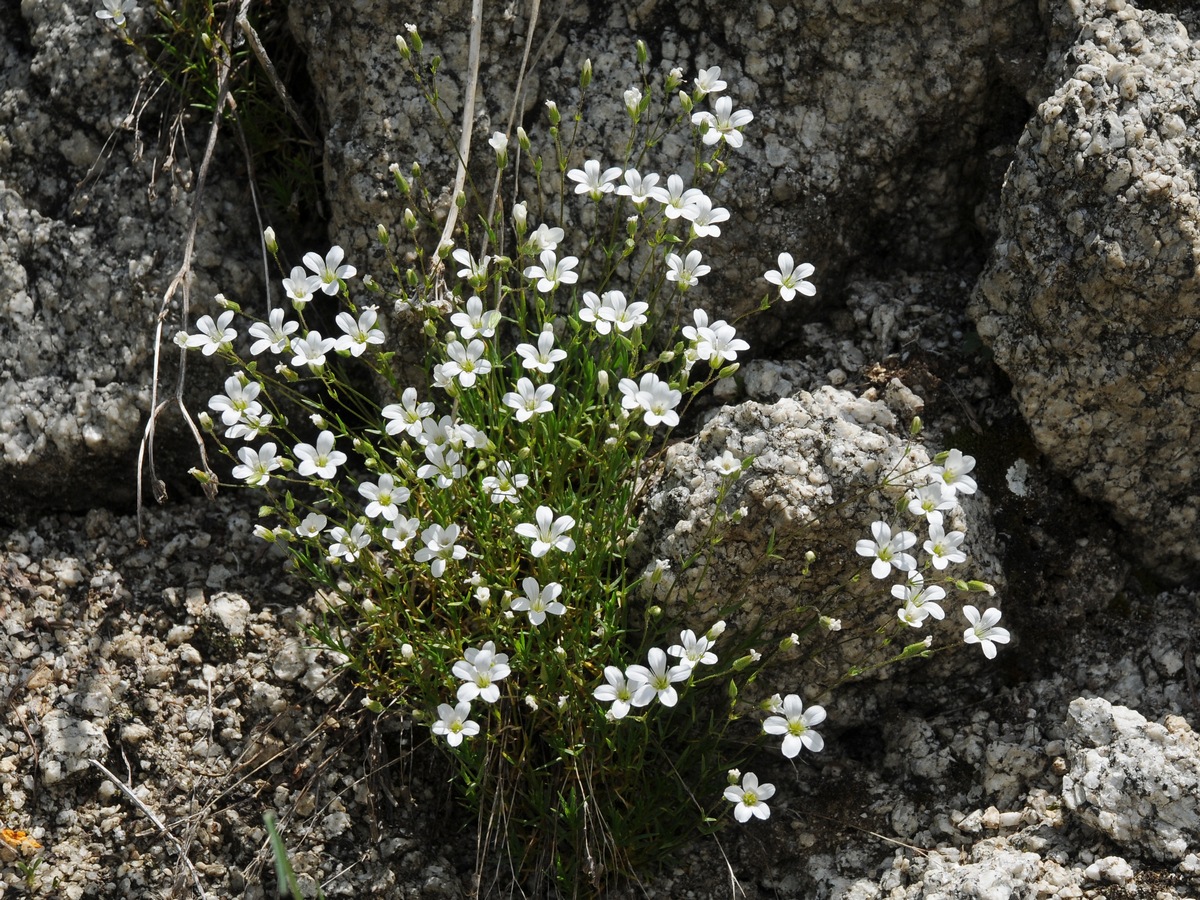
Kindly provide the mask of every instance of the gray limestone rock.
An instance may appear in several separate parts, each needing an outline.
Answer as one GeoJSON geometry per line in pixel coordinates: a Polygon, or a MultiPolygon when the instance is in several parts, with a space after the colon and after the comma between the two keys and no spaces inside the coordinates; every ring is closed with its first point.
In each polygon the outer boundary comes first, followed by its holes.
{"type": "Polygon", "coordinates": [[[1003,187],[999,238],[975,291],[972,310],[981,335],[1012,380],[1014,394],[1042,452],[1085,496],[1105,502],[1134,538],[1144,560],[1169,579],[1200,569],[1200,547],[1195,540],[1200,503],[1200,445],[1194,432],[1200,405],[1200,283],[1197,279],[1197,254],[1200,250],[1200,202],[1194,160],[1200,149],[1200,46],[1174,16],[1140,10],[1124,0],[1079,0],[1057,6],[1059,36],[1069,45],[1054,61],[1060,84],[1027,125],[1003,187]]]}

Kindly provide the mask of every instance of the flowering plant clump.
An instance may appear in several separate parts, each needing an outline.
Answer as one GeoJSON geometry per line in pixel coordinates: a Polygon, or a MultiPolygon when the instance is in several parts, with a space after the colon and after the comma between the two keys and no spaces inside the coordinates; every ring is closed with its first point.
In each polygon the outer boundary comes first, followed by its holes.
{"type": "MultiPolygon", "coordinates": [[[[632,573],[623,563],[641,480],[691,400],[722,377],[732,376],[749,344],[700,305],[709,268],[703,245],[720,234],[730,215],[711,194],[753,113],[732,107],[719,67],[702,70],[689,94],[678,70],[652,78],[639,42],[642,83],[623,92],[630,120],[629,150],[617,161],[580,157],[550,103],[545,155],[535,155],[533,137],[495,133],[486,142],[515,199],[473,223],[463,222],[459,246],[442,243],[427,257],[421,242],[433,220],[429,210],[403,212],[415,248],[408,268],[396,261],[393,236],[379,228],[396,284],[360,278],[340,247],[304,254],[302,266],[279,265],[286,305],[254,316],[219,296],[224,311],[204,316],[175,342],[232,366],[203,421],[233,465],[232,478],[264,494],[258,535],[284,549],[304,576],[323,589],[327,607],[318,640],[338,654],[377,710],[398,709],[453,758],[468,798],[493,806],[508,833],[489,838],[509,847],[522,873],[553,873],[571,885],[592,884],[656,858],[671,843],[729,818],[744,822],[769,816],[774,788],[751,773],[726,780],[730,751],[720,742],[730,718],[751,716],[754,731],[791,757],[821,750],[825,708],[806,704],[796,692],[759,708],[737,701],[739,683],[755,677],[763,655],[725,635],[725,622],[662,623],[632,601],[641,582],[657,584],[669,565],[632,573]],[[399,380],[389,312],[417,318],[427,345],[429,381],[418,385],[399,380]],[[695,163],[681,172],[649,173],[649,152],[668,128],[680,128],[692,139],[695,163]],[[610,218],[613,228],[572,229],[569,204],[610,218]],[[337,332],[324,336],[315,326],[312,307],[328,301],[337,332]],[[680,330],[656,319],[671,304],[691,307],[680,330]],[[361,388],[361,369],[387,387],[380,401],[361,388]],[[734,699],[721,705],[698,702],[702,687],[734,699]],[[248,357],[234,317],[250,319],[248,357]],[[673,335],[664,353],[650,337],[665,331],[673,335]]],[[[912,497],[915,514],[928,520],[931,573],[912,554],[917,536],[878,521],[857,548],[878,579],[901,574],[906,625],[941,617],[945,589],[922,580],[964,559],[960,533],[941,530],[948,496],[974,491],[969,459],[955,450],[912,497]]],[[[778,268],[761,277],[778,290],[778,301],[813,295],[813,267],[778,253],[778,268]]],[[[968,637],[991,656],[1008,634],[968,606],[968,637]]],[[[421,40],[415,26],[396,39],[423,86],[432,73],[420,67],[421,40]]],[[[722,479],[721,498],[752,462],[727,454],[712,463],[722,479]]],[[[424,196],[417,167],[407,174],[392,168],[401,202],[424,196]]],[[[761,309],[773,303],[773,288],[764,287],[761,309]]]]}

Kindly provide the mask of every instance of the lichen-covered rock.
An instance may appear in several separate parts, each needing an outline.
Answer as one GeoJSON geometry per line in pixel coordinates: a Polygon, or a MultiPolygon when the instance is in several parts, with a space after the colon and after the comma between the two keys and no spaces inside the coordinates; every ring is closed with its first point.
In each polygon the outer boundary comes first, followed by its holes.
{"type": "Polygon", "coordinates": [[[1160,860],[1178,862],[1200,843],[1200,739],[1181,716],[1168,716],[1163,724],[1148,721],[1139,713],[1126,707],[1116,706],[1101,698],[1079,699],[1071,702],[1067,727],[1067,759],[1070,769],[1063,779],[1062,794],[1066,806],[1085,823],[1109,836],[1116,844],[1160,860]]]}
{"type": "MultiPolygon", "coordinates": [[[[95,17],[93,5],[52,1],[11,5],[0,19],[0,211],[0,514],[54,508],[86,509],[98,503],[127,502],[136,483],[133,463],[149,404],[156,321],[165,287],[180,263],[192,201],[193,160],[157,156],[155,136],[137,130],[155,127],[163,107],[147,107],[139,94],[140,61],[107,24],[95,17]]],[[[193,317],[210,310],[217,289],[235,291],[247,282],[246,256],[253,258],[257,242],[234,169],[217,165],[210,176],[201,221],[193,285],[193,317]]],[[[177,351],[168,342],[179,326],[178,297],[167,324],[163,382],[170,393],[177,351]]],[[[182,430],[178,418],[166,417],[161,430],[163,445],[182,430]]],[[[203,367],[193,366],[191,384],[204,397],[203,367]]],[[[134,14],[128,28],[140,33],[143,15],[134,14]]]]}
{"type": "Polygon", "coordinates": [[[1059,59],[1061,83],[1028,123],[1003,189],[999,239],[977,286],[972,309],[981,335],[1012,380],[1014,394],[1042,452],[1085,496],[1105,501],[1135,539],[1143,558],[1168,578],[1180,578],[1200,568],[1200,546],[1195,539],[1200,511],[1200,445],[1194,431],[1200,408],[1200,286],[1196,260],[1200,249],[1200,201],[1194,161],[1200,150],[1200,47],[1174,16],[1139,10],[1125,0],[1079,0],[1058,6],[1059,33],[1073,43],[1059,59]]]}
{"type": "MultiPolygon", "coordinates": [[[[888,592],[892,582],[877,581],[867,574],[856,584],[850,578],[871,563],[855,553],[856,541],[870,536],[871,522],[880,519],[919,535],[918,547],[928,537],[923,520],[895,514],[895,503],[908,485],[925,481],[931,460],[926,448],[908,438],[884,402],[828,387],[768,405],[750,401],[718,411],[693,441],[674,445],[665,456],[661,476],[649,486],[631,555],[632,565],[652,567],[657,559],[669,562],[671,571],[654,585],[647,580],[645,590],[663,609],[663,620],[700,632],[722,617],[738,628],[762,625],[764,648],[782,636],[813,625],[817,614],[842,619],[846,630],[836,642],[814,627],[797,659],[819,651],[833,680],[842,675],[846,661],[863,662],[879,654],[875,626],[895,619],[899,602],[888,592]],[[723,497],[723,478],[713,464],[727,450],[738,460],[753,456],[753,462],[723,497]],[[780,561],[765,556],[771,543],[780,561]],[[681,570],[682,561],[697,559],[689,569],[681,570]],[[811,566],[804,561],[809,550],[816,556],[811,566]],[[886,476],[891,486],[878,489],[886,476]]],[[[1000,581],[995,535],[986,519],[986,501],[977,493],[946,514],[946,528],[966,531],[967,564],[950,566],[945,573],[955,578],[1000,581]]],[[[951,590],[945,605],[948,622],[941,626],[942,639],[961,639],[960,605],[975,601],[951,590]]],[[[891,652],[928,634],[926,629],[901,629],[891,652]]]]}

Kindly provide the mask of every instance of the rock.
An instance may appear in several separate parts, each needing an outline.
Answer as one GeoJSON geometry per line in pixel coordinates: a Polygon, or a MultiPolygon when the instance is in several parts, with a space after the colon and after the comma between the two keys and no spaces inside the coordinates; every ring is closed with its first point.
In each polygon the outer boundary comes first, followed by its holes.
{"type": "MultiPolygon", "coordinates": [[[[921,469],[930,465],[930,452],[906,437],[884,402],[829,388],[768,404],[749,402],[717,411],[693,441],[676,444],[665,454],[661,477],[649,484],[630,558],[635,568],[652,567],[657,559],[669,562],[669,575],[645,590],[663,609],[663,620],[702,633],[718,619],[728,619],[735,629],[763,625],[760,650],[772,647],[782,636],[809,628],[800,651],[784,651],[807,663],[809,652],[819,652],[831,680],[841,676],[850,660],[876,659],[879,644],[870,633],[874,626],[894,619],[899,604],[887,589],[900,578],[880,583],[866,574],[858,584],[849,583],[853,573],[870,567],[854,552],[857,541],[870,535],[871,522],[882,519],[926,537],[923,520],[894,516],[894,504],[907,472],[921,484],[921,469]],[[722,477],[711,464],[727,450],[740,460],[753,455],[753,463],[722,497],[722,477]],[[845,620],[846,630],[835,643],[815,622],[817,614],[845,620]],[[777,563],[765,558],[772,534],[777,563]],[[697,563],[681,573],[681,562],[699,555],[697,563]],[[894,486],[875,490],[890,472],[894,486]],[[711,546],[712,533],[723,535],[719,544],[711,546]],[[816,555],[811,566],[804,562],[808,551],[816,555]]],[[[967,496],[946,518],[946,529],[966,530],[968,563],[947,569],[956,578],[1000,582],[995,536],[987,522],[982,495],[967,496]]],[[[959,604],[975,601],[952,592],[944,604],[948,620],[934,631],[961,640],[959,604]]],[[[929,629],[909,629],[912,643],[922,640],[929,629]]]]}
{"type": "Polygon", "coordinates": [[[1181,861],[1200,840],[1200,739],[1181,717],[1171,716],[1165,725],[1147,721],[1143,716],[1128,707],[1114,706],[1102,698],[1078,699],[1070,703],[1066,758],[1070,768],[1063,779],[1062,796],[1067,807],[1082,821],[1131,851],[1165,861],[1181,861]]]}
{"type": "Polygon", "coordinates": [[[88,720],[75,718],[60,710],[51,710],[42,721],[42,743],[39,767],[43,781],[48,785],[57,784],[89,767],[88,758],[103,761],[108,751],[109,745],[103,728],[88,720]]]}
{"type": "Polygon", "coordinates": [[[1200,290],[1196,262],[1200,249],[1200,199],[1193,161],[1200,148],[1200,48],[1175,16],[1140,10],[1124,0],[1085,0],[1055,6],[1060,47],[1054,66],[1059,85],[1026,126],[1002,190],[998,240],[977,285],[971,309],[981,335],[1012,380],[1013,393],[1041,451],[1087,497],[1104,501],[1129,531],[1144,562],[1170,580],[1200,571],[1200,545],[1195,540],[1200,510],[1200,446],[1193,432],[1200,405],[1200,290]]]}

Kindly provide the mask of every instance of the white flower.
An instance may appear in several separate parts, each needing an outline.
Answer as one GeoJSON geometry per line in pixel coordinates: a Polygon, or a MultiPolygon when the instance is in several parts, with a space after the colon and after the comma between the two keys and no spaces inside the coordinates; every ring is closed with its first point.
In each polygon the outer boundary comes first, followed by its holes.
{"type": "Polygon", "coordinates": [[[994,659],[997,652],[996,643],[1009,643],[1010,635],[1006,629],[996,626],[1001,617],[1001,612],[995,608],[989,608],[981,615],[974,605],[968,605],[963,608],[963,613],[971,625],[964,633],[964,641],[969,644],[980,643],[986,659],[994,659]]]}
{"type": "Polygon", "coordinates": [[[408,387],[403,391],[400,404],[389,404],[380,411],[386,421],[385,429],[388,434],[395,435],[404,432],[414,437],[422,433],[422,419],[432,414],[436,406],[430,401],[418,402],[416,388],[408,387]]]}
{"type": "Polygon", "coordinates": [[[794,759],[804,747],[815,753],[823,749],[823,737],[812,729],[826,719],[826,711],[820,706],[811,706],[805,711],[801,698],[795,694],[789,694],[783,700],[781,715],[771,716],[764,721],[763,728],[764,732],[774,735],[785,735],[782,747],[783,756],[794,759]]]}
{"type": "Polygon", "coordinates": [[[291,342],[291,348],[294,354],[291,365],[298,367],[308,365],[312,371],[318,372],[325,363],[326,355],[335,348],[336,340],[332,338],[323,338],[319,331],[309,331],[303,338],[291,342]]]}
{"type": "Polygon", "coordinates": [[[445,376],[452,378],[456,377],[463,388],[469,388],[475,385],[477,376],[485,375],[491,371],[492,366],[490,361],[481,357],[487,348],[482,340],[474,339],[465,347],[459,340],[451,341],[445,349],[450,359],[442,365],[445,376]]]}
{"type": "Polygon", "coordinates": [[[770,817],[770,809],[765,801],[771,798],[775,793],[775,785],[768,783],[760,784],[754,772],[747,772],[743,778],[741,788],[734,784],[727,787],[724,792],[725,799],[734,804],[735,819],[742,824],[754,817],[765,820],[770,817]]]}
{"type": "Polygon", "coordinates": [[[693,211],[691,218],[693,232],[697,237],[720,236],[721,230],[718,223],[729,220],[730,215],[727,209],[720,207],[713,207],[710,198],[702,195],[696,199],[692,207],[693,211]]]}
{"type": "Polygon", "coordinates": [[[502,398],[502,402],[516,411],[516,418],[518,422],[524,422],[536,415],[552,412],[553,406],[549,399],[555,391],[554,385],[550,384],[535,386],[529,378],[523,377],[518,381],[516,392],[505,393],[502,398]]]}
{"type": "Polygon", "coordinates": [[[664,205],[664,215],[669,219],[683,218],[689,220],[693,218],[696,212],[696,201],[705,194],[697,188],[684,189],[684,184],[680,176],[672,174],[668,177],[666,188],[655,188],[651,190],[652,197],[664,205]]]}
{"type": "MultiPolygon", "coordinates": [[[[612,702],[610,714],[613,719],[620,719],[626,716],[634,702],[635,696],[646,683],[638,674],[628,671],[624,673],[617,667],[610,665],[605,667],[604,674],[607,684],[597,686],[592,695],[602,702],[612,702]]],[[[639,705],[645,705],[649,702],[648,698],[646,702],[639,705]]]]}
{"type": "Polygon", "coordinates": [[[578,263],[578,259],[573,256],[568,256],[558,260],[554,251],[546,250],[540,254],[539,259],[541,266],[531,266],[526,268],[523,274],[530,279],[537,279],[536,289],[542,293],[548,293],[554,290],[561,284],[572,284],[578,282],[578,274],[572,271],[578,263]]]}
{"type": "Polygon", "coordinates": [[[445,445],[437,444],[427,444],[424,451],[428,462],[417,469],[417,476],[422,479],[435,479],[435,484],[442,489],[448,488],[457,480],[465,476],[467,472],[466,466],[462,464],[460,454],[454,449],[445,445]]]}
{"type": "Polygon", "coordinates": [[[115,25],[123,28],[126,24],[126,16],[136,11],[138,8],[134,0],[101,0],[101,8],[95,11],[95,16],[100,19],[111,19],[115,25]]]}
{"type": "Polygon", "coordinates": [[[313,299],[314,291],[323,290],[323,283],[320,275],[310,274],[301,266],[295,266],[290,273],[290,277],[284,278],[282,282],[285,293],[296,309],[300,309],[313,299]]]}
{"type": "Polygon", "coordinates": [[[293,321],[284,321],[285,314],[283,308],[277,308],[270,311],[267,323],[255,323],[250,326],[249,331],[250,336],[260,339],[251,345],[250,351],[254,356],[268,350],[276,354],[283,353],[289,346],[289,336],[298,330],[300,323],[293,321]]]}
{"type": "Polygon", "coordinates": [[[693,124],[701,127],[703,144],[712,145],[723,139],[730,147],[739,148],[743,142],[743,136],[739,129],[753,120],[753,112],[744,109],[732,112],[732,99],[726,95],[717,99],[713,106],[714,112],[695,112],[692,117],[693,124]]]}
{"type": "Polygon", "coordinates": [[[797,292],[805,296],[813,296],[816,292],[816,287],[805,279],[813,274],[815,269],[811,264],[805,263],[795,268],[792,256],[787,252],[779,254],[777,262],[779,266],[779,270],[768,270],[763,277],[767,282],[779,286],[781,298],[786,302],[791,301],[797,292]]]}
{"type": "Polygon", "coordinates": [[[943,518],[942,511],[953,509],[956,504],[954,493],[943,481],[937,480],[920,487],[910,493],[910,500],[907,507],[909,513],[915,516],[924,516],[930,526],[943,524],[943,518]]]}
{"type": "Polygon", "coordinates": [[[740,473],[742,468],[742,461],[733,455],[731,451],[727,449],[720,456],[708,462],[708,466],[721,475],[727,477],[740,473]]]}
{"type": "Polygon", "coordinates": [[[940,479],[953,493],[974,494],[977,489],[976,482],[967,474],[974,469],[976,462],[973,457],[963,455],[958,449],[951,449],[942,465],[933,467],[934,477],[940,479]]]}
{"type": "Polygon", "coordinates": [[[497,653],[494,641],[488,641],[480,648],[469,648],[464,651],[464,659],[455,663],[452,669],[453,674],[465,682],[457,690],[457,697],[460,702],[473,700],[478,698],[487,703],[496,703],[499,699],[499,687],[495,683],[510,674],[511,670],[507,664],[508,656],[502,653],[497,653]]]}
{"type": "MultiPolygon", "coordinates": [[[[920,621],[929,616],[941,621],[945,614],[939,602],[946,597],[945,589],[937,585],[924,586],[924,577],[919,571],[908,572],[906,583],[891,586],[891,594],[904,603],[905,607],[920,611],[920,621]]],[[[907,621],[902,615],[902,620],[907,621]]]]}
{"type": "Polygon", "coordinates": [[[572,169],[566,174],[569,179],[576,182],[575,193],[580,194],[588,194],[592,200],[597,201],[605,194],[613,192],[613,183],[621,174],[621,169],[617,167],[611,167],[601,172],[600,163],[596,160],[587,160],[582,169],[572,169]]]}
{"type": "Polygon", "coordinates": [[[328,522],[327,517],[322,514],[314,512],[310,512],[295,530],[297,535],[303,538],[314,539],[324,530],[328,522]]]}
{"type": "Polygon", "coordinates": [[[420,526],[419,520],[415,517],[411,518],[398,517],[391,526],[381,529],[384,539],[390,541],[393,548],[397,550],[404,550],[412,538],[416,536],[420,526]]]}
{"type": "Polygon", "coordinates": [[[439,704],[438,709],[438,720],[432,724],[431,729],[434,734],[444,735],[449,745],[453,747],[458,746],[465,737],[477,735],[480,731],[478,723],[469,720],[471,707],[470,702],[458,702],[453,708],[448,704],[439,704]]]}
{"type": "Polygon", "coordinates": [[[273,419],[271,414],[246,411],[237,422],[227,428],[224,436],[231,439],[240,439],[248,441],[268,435],[273,419]]]}
{"type": "Polygon", "coordinates": [[[346,562],[354,562],[360,556],[361,552],[370,542],[370,535],[366,532],[364,524],[359,523],[354,525],[349,533],[343,528],[339,526],[329,530],[332,541],[329,551],[329,559],[343,558],[346,562]]]}
{"type": "Polygon", "coordinates": [[[521,582],[526,596],[515,598],[509,608],[515,612],[527,612],[530,624],[536,626],[544,622],[547,614],[562,616],[566,611],[566,607],[556,600],[562,591],[562,585],[552,581],[542,588],[534,577],[527,577],[521,582]]]}
{"type": "Polygon", "coordinates": [[[655,187],[659,180],[659,175],[652,173],[643,176],[635,169],[629,169],[624,172],[623,177],[624,184],[617,187],[616,192],[619,196],[629,197],[633,204],[639,211],[644,209],[648,202],[656,197],[655,187]]]}
{"type": "Polygon", "coordinates": [[[531,233],[529,240],[529,247],[538,252],[549,250],[556,250],[558,245],[564,238],[564,230],[559,227],[550,227],[543,223],[531,233]]]}
{"type": "Polygon", "coordinates": [[[563,515],[556,518],[552,508],[545,506],[538,506],[535,515],[536,523],[521,523],[516,526],[515,532],[520,536],[532,539],[531,554],[536,558],[544,557],[552,548],[568,553],[573,552],[575,548],[575,542],[567,533],[577,524],[574,518],[568,515],[563,515]]]}
{"type": "Polygon", "coordinates": [[[453,251],[452,258],[463,267],[457,273],[458,277],[467,279],[473,284],[480,284],[487,279],[487,270],[491,257],[485,256],[477,262],[466,249],[459,248],[453,251]]]}
{"type": "Polygon", "coordinates": [[[648,655],[649,666],[635,665],[629,667],[628,674],[640,678],[645,682],[634,696],[634,706],[644,706],[656,697],[663,706],[672,707],[678,703],[678,695],[673,683],[687,680],[692,675],[692,665],[683,664],[667,667],[667,656],[661,648],[654,647],[649,650],[648,655]]]}
{"type": "Polygon", "coordinates": [[[706,635],[697,637],[693,631],[689,629],[681,632],[679,644],[669,647],[667,653],[680,659],[680,664],[693,668],[699,664],[712,665],[718,661],[718,657],[709,648],[713,645],[706,635]]]}
{"type": "Polygon", "coordinates": [[[506,135],[502,132],[497,131],[492,134],[488,141],[489,146],[494,150],[499,165],[503,167],[507,161],[508,139],[506,135]]]}
{"type": "Polygon", "coordinates": [[[209,409],[220,413],[223,424],[228,427],[233,425],[246,415],[256,415],[262,412],[261,404],[256,399],[261,390],[261,385],[253,381],[243,382],[239,372],[225,380],[225,394],[211,396],[208,402],[209,409]]]}
{"type": "Polygon", "coordinates": [[[461,559],[466,556],[466,548],[457,544],[460,532],[459,526],[455,524],[445,527],[435,524],[424,530],[421,535],[421,540],[425,543],[424,547],[416,551],[413,558],[418,562],[430,562],[431,574],[436,578],[441,578],[449,561],[461,559]]]}
{"type": "Polygon", "coordinates": [[[720,79],[721,71],[720,67],[714,66],[700,71],[694,81],[697,92],[702,96],[712,93],[718,93],[727,87],[726,82],[720,79]]]}
{"type": "Polygon", "coordinates": [[[231,309],[220,314],[215,322],[210,315],[204,315],[196,323],[199,334],[186,335],[184,345],[189,349],[201,349],[204,355],[211,356],[218,350],[228,346],[237,336],[237,331],[230,326],[235,314],[231,309]]]}
{"type": "Polygon", "coordinates": [[[411,494],[407,487],[397,485],[392,475],[382,473],[377,483],[366,482],[358,486],[358,493],[370,501],[365,510],[365,514],[370,518],[382,517],[389,522],[394,521],[400,513],[397,504],[407,502],[411,494]]]}
{"type": "Polygon", "coordinates": [[[945,533],[941,525],[930,524],[929,529],[930,539],[924,542],[923,549],[931,555],[931,562],[936,569],[943,570],[951,563],[962,563],[967,559],[966,554],[959,549],[965,537],[964,533],[960,531],[953,531],[945,533]]]}
{"type": "Polygon", "coordinates": [[[916,559],[904,551],[915,545],[917,538],[912,532],[902,531],[892,536],[890,527],[885,521],[875,521],[871,527],[873,540],[863,539],[856,543],[856,554],[867,557],[875,557],[871,570],[872,575],[877,579],[887,578],[893,567],[902,572],[907,572],[916,568],[916,559]]]}
{"type": "Polygon", "coordinates": [[[629,378],[622,379],[617,386],[623,395],[622,402],[623,408],[631,410],[639,407],[643,410],[645,423],[654,428],[661,423],[671,427],[678,425],[679,417],[675,410],[682,398],[682,392],[671,388],[669,383],[661,380],[654,373],[644,373],[638,383],[629,378]]]}
{"type": "Polygon", "coordinates": [[[460,335],[463,340],[470,340],[476,337],[488,338],[493,337],[502,317],[500,311],[495,309],[485,311],[481,299],[477,296],[472,296],[467,301],[465,311],[454,313],[450,318],[451,323],[458,327],[460,335]]]}
{"type": "Polygon", "coordinates": [[[369,345],[379,345],[384,343],[385,336],[381,330],[374,327],[377,317],[376,307],[364,308],[357,321],[350,312],[342,312],[337,315],[336,322],[344,334],[335,340],[335,350],[348,351],[355,357],[361,356],[369,345]]]}
{"type": "Polygon", "coordinates": [[[490,492],[490,499],[493,504],[499,504],[505,502],[517,503],[517,492],[527,486],[530,476],[513,472],[511,463],[507,461],[501,461],[497,463],[495,476],[488,476],[483,479],[482,486],[484,490],[490,492]]]}
{"type": "Polygon", "coordinates": [[[516,348],[516,352],[522,357],[524,368],[536,370],[544,374],[552,373],[556,363],[567,358],[566,351],[554,348],[555,337],[553,330],[547,327],[539,334],[536,348],[528,343],[519,344],[516,348]]]}
{"type": "Polygon", "coordinates": [[[270,477],[270,472],[280,468],[282,461],[276,453],[276,444],[268,442],[257,451],[250,447],[239,448],[238,456],[243,463],[232,470],[233,477],[244,480],[251,486],[260,486],[266,484],[270,477]]]}
{"type": "Polygon", "coordinates": [[[677,282],[681,289],[685,289],[697,283],[699,278],[711,271],[711,267],[701,263],[702,256],[699,250],[690,250],[684,259],[674,253],[669,253],[666,260],[668,268],[666,277],[668,281],[677,282]]]}
{"type": "Polygon", "coordinates": [[[304,264],[320,278],[321,284],[320,289],[327,295],[336,295],[340,287],[339,280],[349,280],[357,274],[356,268],[348,264],[341,264],[345,253],[340,246],[336,245],[329,250],[324,259],[318,254],[314,252],[307,253],[303,258],[304,264]]]}
{"type": "Polygon", "coordinates": [[[334,477],[338,466],[346,462],[347,458],[346,454],[334,449],[335,438],[331,431],[324,430],[318,436],[315,446],[305,443],[297,444],[293,451],[294,456],[301,461],[297,471],[300,476],[306,477],[314,475],[322,479],[330,479],[334,477]]]}
{"type": "Polygon", "coordinates": [[[632,87],[623,91],[623,98],[626,109],[636,122],[638,115],[638,107],[642,100],[643,96],[642,92],[636,87],[632,87]]]}

